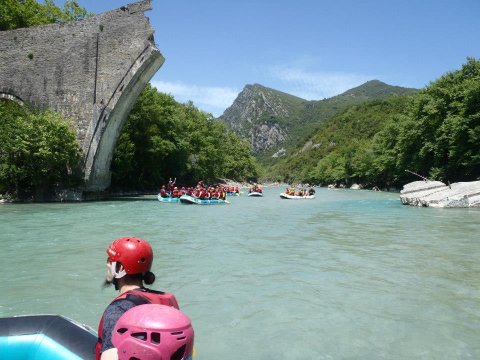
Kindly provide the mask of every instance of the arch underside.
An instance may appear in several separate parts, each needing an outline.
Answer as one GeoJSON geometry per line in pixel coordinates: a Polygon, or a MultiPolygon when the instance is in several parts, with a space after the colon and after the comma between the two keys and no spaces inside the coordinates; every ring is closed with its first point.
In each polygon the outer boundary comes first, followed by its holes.
{"type": "Polygon", "coordinates": [[[13,101],[22,106],[24,105],[24,101],[21,98],[10,92],[6,92],[0,91],[0,99],[4,99],[8,100],[13,101]]]}
{"type": "Polygon", "coordinates": [[[110,168],[115,146],[128,115],[136,100],[148,82],[163,63],[164,59],[159,50],[152,46],[145,48],[143,53],[139,55],[136,61],[125,75],[121,86],[119,86],[107,104],[96,104],[95,110],[93,115],[94,119],[91,126],[93,130],[91,140],[85,143],[86,147],[84,148],[85,158],[84,164],[85,184],[85,190],[94,192],[105,190],[110,185],[111,177],[111,172],[110,168]]]}

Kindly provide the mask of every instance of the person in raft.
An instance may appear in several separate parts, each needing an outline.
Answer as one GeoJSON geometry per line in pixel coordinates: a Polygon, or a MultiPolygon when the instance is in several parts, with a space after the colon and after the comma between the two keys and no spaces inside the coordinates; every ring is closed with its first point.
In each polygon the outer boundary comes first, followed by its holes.
{"type": "Polygon", "coordinates": [[[118,320],[113,331],[112,342],[115,347],[118,351],[118,360],[124,360],[138,359],[143,360],[192,360],[194,353],[194,331],[189,317],[181,311],[169,306],[153,304],[146,304],[137,306],[125,312],[118,320]]]}
{"type": "Polygon", "coordinates": [[[146,240],[135,237],[123,237],[112,241],[107,250],[107,273],[104,286],[114,285],[119,294],[106,308],[100,321],[98,329],[98,340],[96,346],[96,360],[102,360],[117,359],[117,351],[112,342],[112,332],[119,318],[127,311],[136,306],[144,304],[160,304],[179,309],[178,302],[173,294],[166,292],[156,291],[145,288],[144,284],[149,286],[155,282],[155,275],[150,272],[153,260],[153,249],[146,240]]]}

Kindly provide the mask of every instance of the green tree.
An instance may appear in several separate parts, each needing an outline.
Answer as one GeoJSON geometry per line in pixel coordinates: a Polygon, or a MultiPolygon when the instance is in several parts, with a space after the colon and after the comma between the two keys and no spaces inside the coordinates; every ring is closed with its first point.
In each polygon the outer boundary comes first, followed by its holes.
{"type": "MultiPolygon", "coordinates": [[[[377,185],[374,176],[374,164],[380,148],[373,148],[372,144],[377,133],[394,117],[407,112],[410,97],[394,97],[383,100],[377,100],[353,106],[334,116],[321,125],[305,144],[271,170],[271,172],[281,173],[286,181],[291,182],[299,181],[313,183],[326,183],[333,182],[349,184],[355,182],[359,183],[377,185]]],[[[381,182],[389,182],[386,178],[381,182]]]]}
{"type": "Polygon", "coordinates": [[[270,173],[279,174],[288,181],[329,182],[359,182],[366,185],[375,185],[383,187],[399,186],[419,178],[405,171],[409,170],[430,178],[446,181],[468,181],[480,178],[480,62],[470,57],[461,69],[446,74],[416,94],[408,97],[395,97],[380,101],[374,101],[351,107],[327,120],[309,138],[303,147],[298,149],[291,155],[270,169],[270,173]]]}
{"type": "Polygon", "coordinates": [[[148,84],[138,99],[128,118],[116,147],[112,167],[112,187],[153,190],[170,178],[176,178],[179,182],[190,184],[196,183],[199,179],[210,180],[227,177],[239,180],[248,179],[256,179],[258,175],[255,162],[246,143],[239,140],[233,133],[229,133],[224,124],[214,119],[212,115],[198,110],[192,103],[182,104],[175,101],[172,96],[159,92],[148,84]]]}
{"type": "Polygon", "coordinates": [[[399,154],[399,165],[407,169],[412,169],[431,178],[447,181],[473,180],[480,177],[480,62],[470,58],[460,70],[448,73],[435,82],[431,84],[416,96],[411,113],[408,120],[403,122],[397,146],[399,154]]]}
{"type": "Polygon", "coordinates": [[[340,154],[336,152],[331,152],[320,160],[317,165],[313,171],[313,178],[322,183],[345,183],[346,173],[345,168],[346,162],[344,157],[340,154]]]}
{"type": "Polygon", "coordinates": [[[55,4],[53,0],[45,0],[43,4],[33,0],[0,0],[0,31],[28,27],[38,25],[56,23],[62,23],[74,20],[80,20],[90,15],[84,8],[79,6],[75,0],[67,0],[64,5],[63,10],[55,4]]]}
{"type": "Polygon", "coordinates": [[[23,198],[28,197],[41,198],[52,190],[55,185],[66,187],[78,186],[80,182],[79,170],[81,158],[81,151],[76,140],[75,132],[71,129],[71,124],[59,115],[50,111],[40,112],[34,112],[8,101],[0,101],[0,108],[0,159],[0,192],[9,193],[15,197],[23,198]]]}

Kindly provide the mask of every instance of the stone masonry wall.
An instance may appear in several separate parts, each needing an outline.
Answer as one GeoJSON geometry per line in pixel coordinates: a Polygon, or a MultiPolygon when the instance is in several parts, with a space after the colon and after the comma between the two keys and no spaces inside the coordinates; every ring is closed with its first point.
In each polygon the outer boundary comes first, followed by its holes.
{"type": "MultiPolygon", "coordinates": [[[[90,17],[84,20],[61,24],[46,25],[0,32],[0,93],[4,96],[12,96],[36,107],[52,109],[73,120],[79,142],[86,156],[90,156],[91,162],[85,166],[86,180],[93,190],[101,190],[109,185],[109,174],[100,174],[102,185],[89,178],[95,171],[98,148],[102,143],[102,137],[105,132],[114,138],[106,142],[111,149],[103,149],[103,161],[111,162],[111,155],[125,119],[139,92],[163,63],[163,58],[153,42],[153,31],[144,12],[151,9],[149,0],[125,6],[119,9],[90,17]],[[119,102],[123,102],[122,109],[128,113],[117,114],[114,123],[114,130],[106,131],[109,126],[109,116],[115,109],[119,102]],[[122,98],[122,93],[127,88],[135,89],[122,98]],[[138,71],[144,72],[146,76],[135,76],[138,71]],[[143,82],[140,87],[130,82],[143,82]]],[[[109,172],[109,163],[100,165],[100,171],[109,172]]]]}

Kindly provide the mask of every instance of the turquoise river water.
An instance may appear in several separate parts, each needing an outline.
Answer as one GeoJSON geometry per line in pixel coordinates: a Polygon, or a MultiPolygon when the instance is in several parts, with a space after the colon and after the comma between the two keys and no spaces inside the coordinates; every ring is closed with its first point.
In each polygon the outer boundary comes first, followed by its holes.
{"type": "Polygon", "coordinates": [[[213,359],[480,359],[480,211],[476,209],[445,209],[417,208],[401,205],[398,194],[363,191],[318,189],[315,200],[282,200],[278,195],[284,188],[269,187],[262,198],[232,197],[230,205],[202,206],[159,203],[154,197],[110,201],[61,204],[17,204],[0,206],[0,230],[2,278],[0,285],[0,316],[46,313],[61,314],[95,328],[104,308],[115,295],[113,288],[102,290],[101,285],[105,274],[106,246],[117,237],[133,235],[145,238],[152,243],[155,254],[153,272],[158,276],[154,288],[173,292],[185,312],[191,317],[195,331],[196,360],[213,359]]]}

